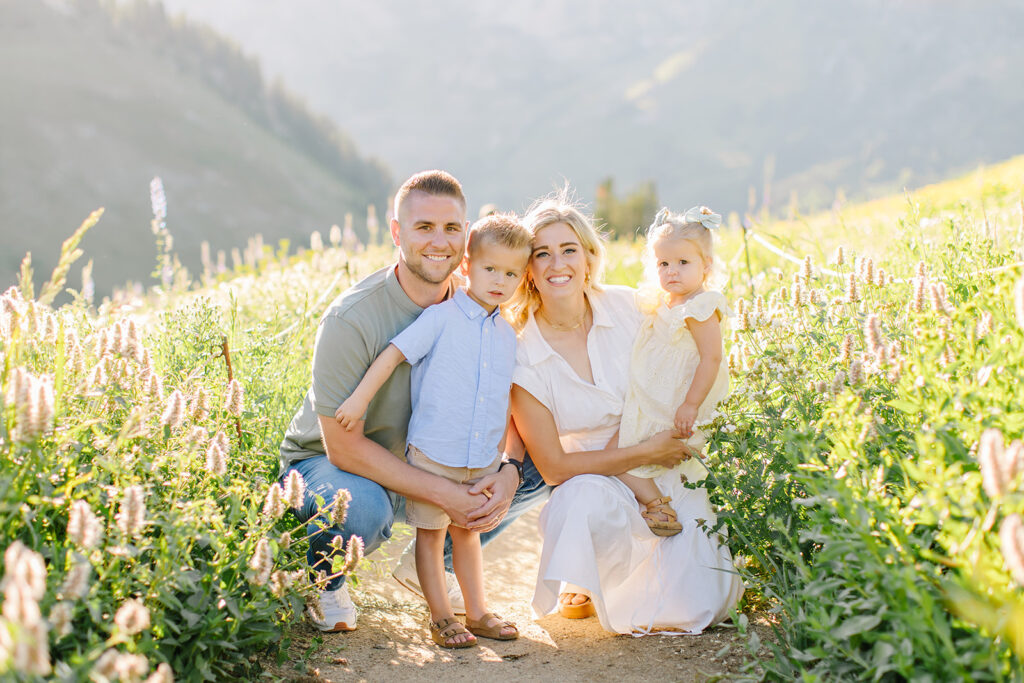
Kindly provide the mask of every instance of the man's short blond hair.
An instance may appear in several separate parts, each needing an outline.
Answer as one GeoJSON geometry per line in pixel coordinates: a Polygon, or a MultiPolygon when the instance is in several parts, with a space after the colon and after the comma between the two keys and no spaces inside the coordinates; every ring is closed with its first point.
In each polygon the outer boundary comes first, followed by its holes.
{"type": "Polygon", "coordinates": [[[467,252],[471,260],[483,244],[496,244],[512,250],[522,250],[528,255],[531,247],[532,235],[514,213],[495,213],[479,219],[471,226],[468,238],[467,252]]]}
{"type": "Polygon", "coordinates": [[[397,192],[394,199],[394,216],[398,218],[400,208],[411,192],[417,191],[436,196],[445,196],[457,199],[465,209],[466,201],[461,184],[453,175],[441,170],[429,170],[416,173],[404,182],[397,192]]]}

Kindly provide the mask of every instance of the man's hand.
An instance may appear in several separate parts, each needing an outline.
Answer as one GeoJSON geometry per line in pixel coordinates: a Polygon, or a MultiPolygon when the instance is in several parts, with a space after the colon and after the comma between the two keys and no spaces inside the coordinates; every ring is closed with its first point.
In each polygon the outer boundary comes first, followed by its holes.
{"type": "Polygon", "coordinates": [[[473,491],[470,486],[455,483],[443,480],[448,485],[442,498],[443,502],[439,505],[449,517],[454,525],[465,528],[471,528],[477,511],[488,504],[489,500],[485,493],[473,491]]]}
{"type": "Polygon", "coordinates": [[[335,413],[335,417],[338,423],[347,431],[351,431],[363,418],[368,407],[368,403],[359,399],[353,394],[341,404],[335,413]]]}
{"type": "Polygon", "coordinates": [[[500,523],[508,511],[519,484],[519,477],[515,467],[503,467],[497,472],[483,477],[469,489],[469,493],[490,493],[489,499],[476,510],[470,513],[468,528],[473,531],[482,532],[490,531],[500,523]]]}
{"type": "Polygon", "coordinates": [[[696,420],[699,406],[690,403],[684,402],[678,408],[675,414],[674,421],[675,426],[684,439],[693,436],[693,425],[696,420]]]}

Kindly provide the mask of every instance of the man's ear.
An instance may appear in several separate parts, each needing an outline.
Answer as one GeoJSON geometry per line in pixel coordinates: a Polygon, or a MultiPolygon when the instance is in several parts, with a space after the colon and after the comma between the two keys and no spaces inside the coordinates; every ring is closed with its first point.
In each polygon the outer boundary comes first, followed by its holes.
{"type": "Polygon", "coordinates": [[[393,217],[390,221],[390,231],[393,242],[396,246],[400,246],[400,225],[397,218],[393,217]]]}

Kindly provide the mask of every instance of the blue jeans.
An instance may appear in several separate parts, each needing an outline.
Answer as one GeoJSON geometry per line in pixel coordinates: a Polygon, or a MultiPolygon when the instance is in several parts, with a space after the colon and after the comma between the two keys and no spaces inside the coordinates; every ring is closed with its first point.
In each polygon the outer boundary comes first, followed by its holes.
{"type": "MultiPolygon", "coordinates": [[[[330,572],[331,560],[334,552],[330,545],[334,538],[340,536],[347,543],[350,536],[355,535],[363,538],[366,554],[373,552],[391,536],[391,528],[395,521],[404,521],[405,499],[371,480],[342,470],[331,463],[324,454],[292,463],[282,476],[282,481],[293,468],[301,474],[306,484],[304,505],[294,513],[307,525],[307,534],[311,536],[306,558],[311,569],[330,572]],[[330,524],[329,514],[319,514],[320,506],[315,499],[319,496],[327,506],[332,502],[336,491],[346,488],[352,497],[345,522],[341,527],[330,524]]],[[[480,535],[482,544],[486,544],[519,516],[534,505],[546,500],[551,491],[527,454],[524,461],[524,481],[516,491],[508,513],[496,528],[480,535]]],[[[445,547],[445,568],[451,572],[451,540],[447,537],[445,547]]],[[[328,586],[330,591],[344,584],[344,576],[332,580],[328,586]]]]}

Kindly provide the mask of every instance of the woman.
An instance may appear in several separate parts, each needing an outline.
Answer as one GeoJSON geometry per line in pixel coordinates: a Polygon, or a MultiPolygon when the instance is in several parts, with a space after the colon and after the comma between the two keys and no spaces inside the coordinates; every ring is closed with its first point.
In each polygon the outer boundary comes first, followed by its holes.
{"type": "Polygon", "coordinates": [[[557,486],[540,517],[544,542],[533,606],[541,616],[556,610],[569,618],[597,615],[604,629],[620,633],[697,633],[724,618],[743,592],[727,549],[700,529],[702,522],[715,523],[705,490],[684,488],[679,481],[658,480],[659,487],[673,498],[672,506],[684,528],[680,535],[659,539],[650,532],[630,489],[612,476],[646,463],[670,467],[689,457],[685,446],[667,430],[633,447],[617,448],[617,432],[628,381],[628,360],[641,317],[632,288],[601,286],[604,248],[590,220],[568,202],[556,198],[535,205],[523,221],[534,236],[529,271],[510,307],[520,334],[511,400],[514,421],[527,450],[547,483],[557,486]]]}

